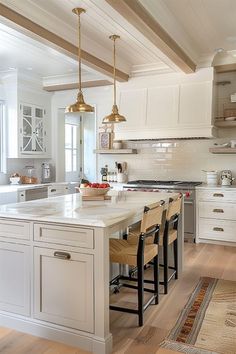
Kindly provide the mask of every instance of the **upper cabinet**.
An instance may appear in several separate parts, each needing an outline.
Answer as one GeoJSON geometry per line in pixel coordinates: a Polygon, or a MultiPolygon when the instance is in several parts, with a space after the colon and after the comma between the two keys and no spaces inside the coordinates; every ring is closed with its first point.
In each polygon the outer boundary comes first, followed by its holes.
{"type": "Polygon", "coordinates": [[[214,85],[212,68],[200,70],[200,73],[190,74],[192,75],[179,76],[175,74],[164,77],[159,75],[160,79],[158,84],[154,78],[147,79],[138,84],[145,87],[134,88],[134,81],[139,79],[133,79],[132,84],[132,89],[129,88],[129,83],[120,86],[120,93],[119,110],[121,114],[125,115],[127,122],[115,125],[115,138],[124,140],[141,139],[180,138],[203,137],[211,137],[215,135],[215,129],[213,123],[213,92],[214,85]]]}
{"type": "Polygon", "coordinates": [[[26,155],[33,154],[31,155],[44,154],[47,152],[45,123],[46,111],[44,108],[22,103],[20,105],[20,123],[19,121],[20,129],[20,151],[22,155],[26,155]]]}
{"type": "Polygon", "coordinates": [[[7,128],[7,158],[27,158],[31,157],[38,158],[46,158],[50,157],[50,127],[51,95],[41,89],[42,88],[33,81],[30,81],[23,78],[17,73],[11,73],[2,79],[5,91],[6,100],[7,128]]]}

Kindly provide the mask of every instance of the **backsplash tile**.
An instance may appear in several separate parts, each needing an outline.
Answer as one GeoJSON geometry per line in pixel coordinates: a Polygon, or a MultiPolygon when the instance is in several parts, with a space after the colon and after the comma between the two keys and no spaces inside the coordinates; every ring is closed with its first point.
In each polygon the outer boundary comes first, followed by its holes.
{"type": "Polygon", "coordinates": [[[236,176],[236,155],[214,155],[209,152],[209,147],[211,147],[216,143],[220,144],[228,140],[226,138],[189,140],[153,141],[132,141],[124,143],[124,147],[138,149],[138,155],[98,155],[98,170],[107,163],[111,171],[115,169],[115,161],[121,162],[126,161],[128,165],[129,180],[138,179],[175,179],[186,180],[205,181],[205,173],[201,170],[218,170],[219,172],[224,169],[228,169],[232,170],[234,176],[236,176]]]}

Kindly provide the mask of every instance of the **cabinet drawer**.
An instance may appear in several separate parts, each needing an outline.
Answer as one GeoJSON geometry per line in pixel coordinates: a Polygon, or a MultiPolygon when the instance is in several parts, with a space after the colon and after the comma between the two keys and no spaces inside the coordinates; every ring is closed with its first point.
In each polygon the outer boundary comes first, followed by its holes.
{"type": "Polygon", "coordinates": [[[30,238],[30,223],[20,221],[16,221],[7,219],[0,219],[0,237],[13,238],[25,240],[29,240],[30,238]]]}
{"type": "Polygon", "coordinates": [[[223,241],[236,242],[236,232],[235,234],[236,226],[236,221],[217,220],[200,218],[199,221],[199,238],[201,239],[205,239],[223,241]]]}
{"type": "Polygon", "coordinates": [[[231,189],[232,190],[228,190],[222,189],[224,190],[219,189],[213,190],[214,189],[210,190],[199,190],[198,189],[197,194],[199,201],[218,201],[223,202],[227,201],[236,202],[236,191],[231,189]]]}
{"type": "Polygon", "coordinates": [[[47,242],[56,244],[60,244],[73,246],[92,249],[94,246],[94,242],[93,238],[94,238],[92,229],[88,229],[77,227],[70,227],[57,225],[43,224],[39,224],[35,223],[34,226],[34,240],[37,241],[47,242]]]}
{"type": "Polygon", "coordinates": [[[230,203],[220,203],[214,202],[216,203],[206,202],[199,202],[199,216],[205,218],[223,219],[228,220],[235,220],[236,222],[236,204],[230,203]]]}

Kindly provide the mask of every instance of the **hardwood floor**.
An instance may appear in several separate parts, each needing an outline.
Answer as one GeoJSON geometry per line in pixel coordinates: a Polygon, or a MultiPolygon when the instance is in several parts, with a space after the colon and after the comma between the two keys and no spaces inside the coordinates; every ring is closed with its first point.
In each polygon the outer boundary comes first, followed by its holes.
{"type": "MultiPolygon", "coordinates": [[[[137,316],[111,311],[111,330],[113,334],[114,347],[113,354],[154,354],[158,351],[159,345],[173,326],[196,284],[200,276],[207,276],[232,280],[236,280],[236,273],[235,269],[236,259],[236,247],[229,247],[205,244],[196,245],[187,243],[185,246],[185,268],[180,280],[171,282],[169,295],[161,295],[160,304],[156,305],[150,306],[145,313],[145,325],[141,328],[137,327],[137,316]]],[[[87,352],[58,343],[39,338],[4,328],[0,328],[0,354],[86,354],[87,352]]],[[[131,289],[124,288],[119,295],[114,295],[116,301],[128,304],[130,306],[134,303],[136,298],[135,294],[131,289]]]]}

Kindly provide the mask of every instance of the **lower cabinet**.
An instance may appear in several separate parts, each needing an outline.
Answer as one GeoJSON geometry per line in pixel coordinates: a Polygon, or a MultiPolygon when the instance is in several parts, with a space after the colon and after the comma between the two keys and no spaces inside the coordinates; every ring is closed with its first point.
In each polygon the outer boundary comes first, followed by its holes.
{"type": "Polygon", "coordinates": [[[30,316],[30,246],[10,243],[0,242],[0,310],[1,310],[27,316],[30,316]]]}
{"type": "Polygon", "coordinates": [[[34,318],[64,326],[93,333],[94,330],[93,325],[94,296],[93,283],[93,255],[84,254],[78,253],[38,247],[34,247],[34,318]]]}

